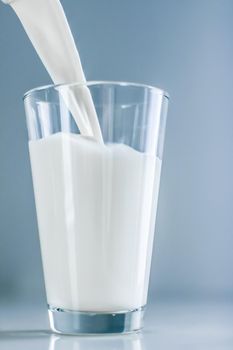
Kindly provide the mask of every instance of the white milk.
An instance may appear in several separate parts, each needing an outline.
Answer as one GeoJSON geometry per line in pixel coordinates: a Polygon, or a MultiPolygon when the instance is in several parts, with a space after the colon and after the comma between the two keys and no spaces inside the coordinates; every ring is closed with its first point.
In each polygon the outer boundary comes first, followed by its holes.
{"type": "MultiPolygon", "coordinates": [[[[59,0],[4,0],[4,2],[9,3],[16,13],[20,20],[26,32],[41,60],[55,84],[70,83],[76,82],[81,83],[86,82],[79,55],[69,26],[64,12],[59,0]]],[[[97,140],[102,142],[102,137],[96,113],[90,92],[88,88],[84,86],[82,88],[74,86],[64,88],[60,89],[63,98],[67,106],[71,112],[78,126],[81,133],[86,136],[92,136],[97,140]]]]}
{"type": "Polygon", "coordinates": [[[115,311],[135,309],[145,304],[148,284],[154,226],[160,175],[161,161],[153,156],[139,152],[123,144],[110,144],[106,146],[78,135],[59,133],[40,140],[30,141],[29,145],[39,228],[43,264],[48,305],[70,310],[89,311],[115,311]]]}

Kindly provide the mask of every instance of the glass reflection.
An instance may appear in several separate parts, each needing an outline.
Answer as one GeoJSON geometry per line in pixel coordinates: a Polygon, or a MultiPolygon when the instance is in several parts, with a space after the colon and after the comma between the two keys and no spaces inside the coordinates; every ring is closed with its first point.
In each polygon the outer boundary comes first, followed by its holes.
{"type": "Polygon", "coordinates": [[[58,335],[53,334],[50,338],[50,342],[48,350],[108,350],[112,349],[117,350],[145,350],[143,343],[143,338],[142,334],[136,334],[113,336],[90,336],[90,337],[58,335]]]}

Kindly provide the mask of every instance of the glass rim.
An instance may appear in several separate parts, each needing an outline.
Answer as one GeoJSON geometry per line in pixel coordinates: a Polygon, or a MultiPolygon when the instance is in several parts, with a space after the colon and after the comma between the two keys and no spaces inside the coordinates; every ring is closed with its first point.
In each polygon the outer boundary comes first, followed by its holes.
{"type": "Polygon", "coordinates": [[[96,80],[92,80],[94,81],[88,81],[83,83],[77,82],[70,83],[56,84],[52,84],[44,85],[28,90],[23,96],[23,100],[35,93],[42,91],[44,91],[58,88],[62,87],[83,86],[87,86],[110,85],[120,86],[127,87],[136,87],[151,90],[157,94],[157,95],[161,95],[168,99],[170,98],[169,94],[164,90],[154,86],[141,83],[130,82],[120,81],[96,80]]]}

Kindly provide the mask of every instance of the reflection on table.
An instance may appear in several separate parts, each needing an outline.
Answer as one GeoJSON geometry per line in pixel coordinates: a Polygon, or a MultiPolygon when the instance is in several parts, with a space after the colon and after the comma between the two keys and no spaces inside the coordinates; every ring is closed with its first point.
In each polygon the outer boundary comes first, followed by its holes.
{"type": "Polygon", "coordinates": [[[143,343],[143,337],[141,333],[132,334],[115,336],[96,336],[86,337],[80,336],[80,337],[60,335],[54,335],[56,334],[51,335],[50,340],[49,346],[48,350],[62,350],[66,349],[73,350],[107,350],[111,349],[124,350],[144,350],[143,343]]]}

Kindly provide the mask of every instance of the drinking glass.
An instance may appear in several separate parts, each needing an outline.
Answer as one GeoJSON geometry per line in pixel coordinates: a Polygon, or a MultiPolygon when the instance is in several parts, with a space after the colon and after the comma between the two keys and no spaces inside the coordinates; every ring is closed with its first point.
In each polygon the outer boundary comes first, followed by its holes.
{"type": "Polygon", "coordinates": [[[158,88],[140,84],[120,82],[99,82],[82,84],[54,85],[36,88],[26,93],[24,99],[29,139],[29,147],[43,267],[50,323],[52,329],[56,332],[71,334],[125,333],[142,329],[147,297],[161,167],[168,101],[167,93],[158,88]],[[88,93],[95,109],[104,142],[97,141],[89,135],[81,134],[73,116],[75,95],[76,111],[88,122],[89,106],[82,97],[88,93]]]}

